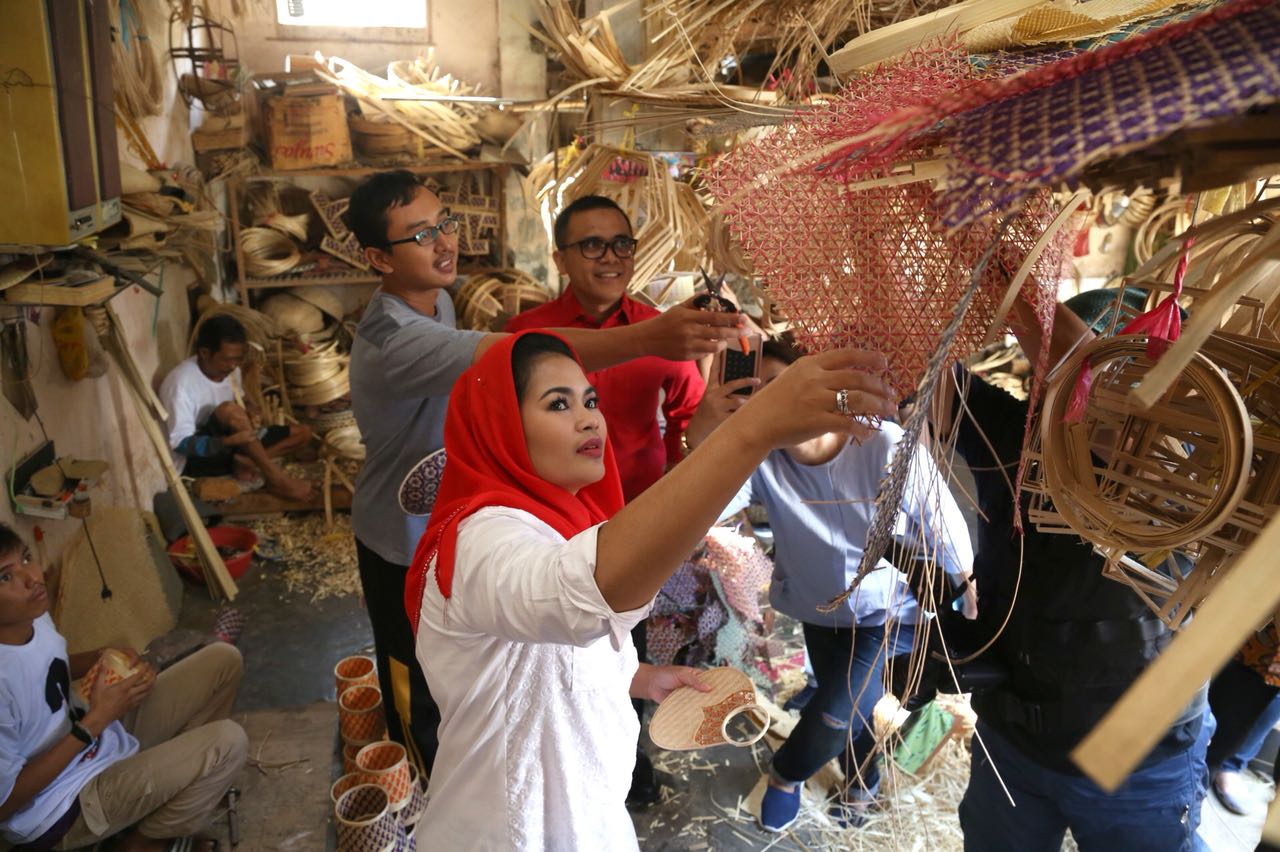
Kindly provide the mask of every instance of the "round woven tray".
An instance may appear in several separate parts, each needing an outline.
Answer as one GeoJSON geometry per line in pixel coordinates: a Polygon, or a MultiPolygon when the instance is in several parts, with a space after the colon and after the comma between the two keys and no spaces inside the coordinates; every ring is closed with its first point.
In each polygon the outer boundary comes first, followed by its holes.
{"type": "Polygon", "coordinates": [[[344,362],[337,373],[331,377],[317,383],[299,387],[291,387],[289,393],[291,402],[295,405],[314,406],[322,405],[350,393],[349,366],[344,362]]]}

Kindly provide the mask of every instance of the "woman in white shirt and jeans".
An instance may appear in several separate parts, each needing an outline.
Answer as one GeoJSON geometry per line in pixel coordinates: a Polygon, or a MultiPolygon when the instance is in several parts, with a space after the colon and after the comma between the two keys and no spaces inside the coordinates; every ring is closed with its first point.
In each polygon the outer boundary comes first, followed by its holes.
{"type": "Polygon", "coordinates": [[[449,460],[426,534],[419,545],[406,588],[406,607],[417,632],[417,656],[441,710],[440,745],[418,841],[426,848],[600,850],[638,848],[625,803],[639,730],[630,695],[660,700],[680,685],[701,686],[693,669],[639,665],[628,634],[659,590],[769,451],[828,432],[851,431],[854,422],[836,409],[885,416],[895,412],[879,355],[841,350],[800,360],[744,406],[742,415],[725,422],[673,471],[625,507],[597,398],[567,343],[545,332],[528,332],[498,341],[455,385],[444,430],[449,460]]]}

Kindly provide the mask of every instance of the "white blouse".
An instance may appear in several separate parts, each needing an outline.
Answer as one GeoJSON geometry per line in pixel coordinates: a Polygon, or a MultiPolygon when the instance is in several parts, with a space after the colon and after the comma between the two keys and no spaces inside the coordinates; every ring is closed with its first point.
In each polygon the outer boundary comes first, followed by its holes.
{"type": "Polygon", "coordinates": [[[438,751],[429,785],[429,804],[417,831],[419,849],[463,850],[636,850],[636,834],[625,805],[640,727],[628,693],[639,664],[629,630],[646,616],[650,607],[623,613],[612,612],[594,581],[598,526],[567,540],[531,514],[502,506],[480,509],[460,524],[451,599],[443,599],[432,571],[427,580],[416,640],[416,654],[441,713],[438,751]]]}

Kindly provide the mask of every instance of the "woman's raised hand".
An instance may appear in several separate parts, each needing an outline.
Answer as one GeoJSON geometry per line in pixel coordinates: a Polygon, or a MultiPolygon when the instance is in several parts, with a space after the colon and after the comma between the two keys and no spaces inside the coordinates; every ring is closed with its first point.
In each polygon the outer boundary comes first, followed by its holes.
{"type": "Polygon", "coordinates": [[[752,430],[769,449],[792,446],[827,433],[842,433],[857,437],[863,433],[863,427],[854,417],[892,417],[898,413],[893,389],[882,377],[887,367],[887,360],[878,353],[852,349],[841,349],[800,358],[766,386],[757,391],[735,419],[741,421],[742,428],[752,430]]]}

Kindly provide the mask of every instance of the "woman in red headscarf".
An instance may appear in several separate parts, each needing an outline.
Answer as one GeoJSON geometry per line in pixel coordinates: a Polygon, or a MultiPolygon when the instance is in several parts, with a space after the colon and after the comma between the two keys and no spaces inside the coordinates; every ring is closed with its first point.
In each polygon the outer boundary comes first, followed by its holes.
{"type": "Polygon", "coordinates": [[[569,345],[544,331],[503,338],[460,378],[451,395],[444,434],[448,460],[426,534],[418,546],[406,588],[406,606],[417,635],[417,655],[442,716],[428,808],[418,828],[418,844],[427,849],[580,850],[636,849],[635,833],[625,805],[639,729],[630,696],[660,700],[680,685],[700,686],[693,669],[639,665],[629,634],[657,593],[769,450],[833,431],[852,431],[848,411],[888,416],[897,410],[880,375],[882,356],[846,350],[803,358],[726,421],[673,471],[625,507],[597,398],[569,345]]]}

